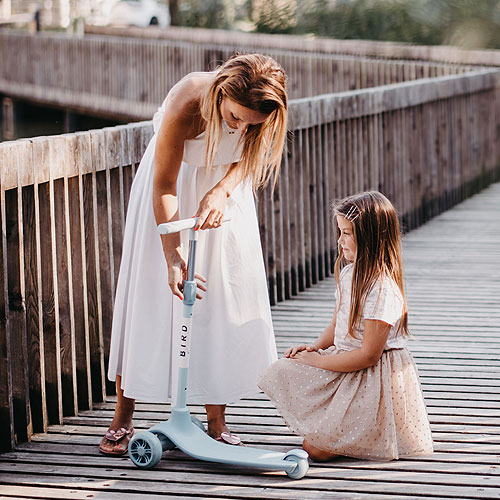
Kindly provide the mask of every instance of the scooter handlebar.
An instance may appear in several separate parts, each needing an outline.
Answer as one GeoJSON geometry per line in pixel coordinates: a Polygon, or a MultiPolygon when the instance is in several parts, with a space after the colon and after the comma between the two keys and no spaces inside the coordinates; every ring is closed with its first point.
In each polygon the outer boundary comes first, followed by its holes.
{"type": "Polygon", "coordinates": [[[164,223],[158,225],[158,229],[160,234],[170,234],[182,231],[182,230],[189,229],[193,228],[196,224],[197,218],[188,218],[190,219],[185,219],[164,223]]]}
{"type": "MultiPolygon", "coordinates": [[[[193,218],[179,220],[166,223],[159,224],[158,229],[160,234],[170,234],[193,228],[197,222],[198,218],[192,217],[193,218]]],[[[232,219],[226,218],[221,222],[224,223],[228,222],[232,219]]]]}

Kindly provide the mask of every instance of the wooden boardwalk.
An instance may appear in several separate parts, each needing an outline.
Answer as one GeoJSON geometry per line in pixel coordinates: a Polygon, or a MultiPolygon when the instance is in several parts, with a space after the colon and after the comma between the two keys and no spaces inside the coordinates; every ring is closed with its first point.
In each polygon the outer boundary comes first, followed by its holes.
{"type": "MultiPolygon", "coordinates": [[[[429,456],[382,463],[343,458],[327,464],[312,464],[307,476],[299,481],[289,480],[284,473],[260,473],[254,470],[198,462],[176,451],[168,452],[158,467],[150,471],[139,470],[126,458],[108,458],[97,453],[97,445],[112,415],[113,401],[65,420],[64,425],[51,427],[48,433],[35,435],[31,443],[19,445],[15,452],[0,455],[0,498],[89,499],[243,498],[274,499],[405,499],[418,498],[447,499],[500,499],[500,184],[496,184],[405,236],[404,247],[411,330],[416,338],[409,344],[419,366],[435,443],[435,453],[429,456]]],[[[312,340],[330,318],[333,310],[333,279],[328,279],[273,309],[279,351],[292,343],[312,340]]],[[[248,444],[282,450],[300,446],[300,439],[290,433],[267,398],[259,394],[229,407],[229,424],[248,444]]],[[[169,405],[138,404],[135,427],[142,430],[169,416],[169,405]]],[[[193,412],[203,418],[202,407],[194,407],[193,412]]]]}

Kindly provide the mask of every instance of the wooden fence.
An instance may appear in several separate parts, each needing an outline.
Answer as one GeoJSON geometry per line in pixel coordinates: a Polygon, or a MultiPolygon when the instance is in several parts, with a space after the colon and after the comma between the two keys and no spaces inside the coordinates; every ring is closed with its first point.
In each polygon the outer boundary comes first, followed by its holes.
{"type": "Polygon", "coordinates": [[[403,43],[380,41],[356,40],[341,40],[330,38],[305,37],[301,35],[291,35],[252,33],[237,31],[179,27],[171,26],[164,29],[157,29],[133,27],[122,28],[118,27],[102,27],[86,25],[84,30],[88,34],[92,34],[162,40],[171,40],[202,44],[220,44],[230,46],[236,45],[259,51],[272,47],[277,50],[308,52],[319,54],[341,54],[369,58],[381,58],[387,60],[426,61],[430,63],[439,63],[478,66],[500,66],[500,50],[476,50],[464,49],[454,46],[421,46],[403,43]]]}
{"type": "MultiPolygon", "coordinates": [[[[150,122],[66,135],[0,143],[0,284],[0,446],[4,450],[30,438],[31,433],[44,431],[48,424],[61,423],[64,415],[72,415],[102,399],[114,388],[105,382],[114,293],[120,261],[121,243],[130,186],[141,157],[153,131],[150,122]]],[[[500,95],[498,70],[481,70],[464,74],[295,100],[291,102],[290,138],[278,186],[272,195],[268,188],[259,195],[258,210],[271,302],[283,300],[331,273],[336,245],[330,222],[329,206],[334,199],[362,190],[378,189],[390,197],[398,208],[406,229],[412,229],[500,177],[500,95]]]]}
{"type": "MultiPolygon", "coordinates": [[[[170,88],[188,72],[213,69],[236,51],[253,50],[243,42],[227,45],[204,43],[192,43],[169,40],[144,39],[91,35],[80,38],[65,34],[41,33],[34,35],[0,28],[0,92],[10,97],[63,107],[81,112],[133,121],[151,118],[170,88]]],[[[392,61],[340,55],[292,52],[270,47],[263,50],[282,64],[289,77],[288,93],[291,99],[378,86],[423,78],[460,74],[468,70],[467,66],[441,64],[418,61],[392,61]]]]}

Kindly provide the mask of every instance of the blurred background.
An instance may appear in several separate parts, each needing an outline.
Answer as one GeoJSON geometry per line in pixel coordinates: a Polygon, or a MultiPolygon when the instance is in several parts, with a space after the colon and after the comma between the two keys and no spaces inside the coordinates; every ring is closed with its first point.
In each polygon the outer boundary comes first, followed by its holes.
{"type": "Polygon", "coordinates": [[[165,27],[170,25],[219,29],[227,29],[267,33],[296,34],[343,39],[360,39],[401,42],[428,45],[452,45],[472,49],[489,49],[500,48],[500,2],[496,0],[172,0],[168,1],[162,0],[41,0],[37,3],[30,0],[0,0],[0,22],[12,24],[23,21],[21,16],[35,12],[39,13],[39,28],[73,31],[79,31],[84,24],[101,25],[127,25],[165,27]]]}

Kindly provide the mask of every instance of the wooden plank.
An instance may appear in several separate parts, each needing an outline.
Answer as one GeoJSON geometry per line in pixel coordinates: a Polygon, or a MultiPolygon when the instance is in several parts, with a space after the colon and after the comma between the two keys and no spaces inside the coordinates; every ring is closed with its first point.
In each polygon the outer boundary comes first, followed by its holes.
{"type": "Polygon", "coordinates": [[[25,287],[24,218],[22,195],[19,179],[22,170],[18,168],[18,164],[27,163],[31,155],[31,144],[27,141],[22,141],[15,146],[15,154],[14,161],[7,165],[3,165],[2,180],[2,187],[8,184],[8,173],[18,176],[18,187],[4,192],[3,201],[5,209],[4,213],[5,221],[4,251],[7,258],[6,275],[7,281],[6,298],[8,305],[9,320],[7,324],[9,345],[7,349],[7,356],[10,360],[10,377],[11,403],[13,407],[14,431],[16,439],[22,440],[28,440],[33,432],[30,411],[28,368],[28,346],[25,301],[25,287]]]}
{"type": "MultiPolygon", "coordinates": [[[[49,498],[63,486],[75,495],[82,491],[100,495],[121,494],[126,499],[135,495],[177,494],[193,498],[197,496],[225,498],[364,498],[436,498],[491,499],[500,497],[500,471],[497,460],[500,455],[499,394],[500,363],[497,353],[500,343],[500,330],[497,322],[487,326],[488,318],[476,313],[482,309],[492,311],[500,305],[499,281],[500,254],[493,252],[486,264],[489,268],[490,304],[483,305],[478,301],[469,304],[461,299],[485,284],[484,280],[464,290],[452,283],[427,295],[425,291],[434,281],[434,268],[441,271],[440,284],[444,284],[448,276],[455,272],[453,263],[463,265],[476,252],[482,254],[490,248],[497,248],[500,241],[500,183],[453,209],[456,217],[447,212],[403,238],[409,298],[419,297],[413,320],[421,324],[424,332],[429,332],[429,325],[434,325],[431,335],[416,334],[418,340],[410,344],[418,364],[429,413],[436,451],[431,455],[388,462],[374,462],[343,458],[331,463],[312,464],[308,475],[300,481],[290,481],[281,473],[262,473],[229,466],[201,462],[176,451],[166,453],[159,466],[150,472],[131,468],[128,460],[105,457],[97,454],[96,447],[112,416],[116,397],[76,417],[66,417],[64,425],[50,426],[47,434],[35,434],[31,445],[19,446],[16,453],[0,456],[0,487],[16,487],[15,494],[28,496],[35,488],[42,488],[49,498]],[[443,224],[454,226],[459,221],[461,230],[446,231],[447,251],[422,253],[422,245],[434,240],[434,233],[443,234],[443,224]],[[483,239],[474,239],[479,212],[483,225],[492,226],[483,239]],[[487,343],[463,336],[472,329],[486,335],[487,343]],[[461,314],[460,322],[449,322],[446,317],[461,314]],[[457,251],[465,242],[469,245],[469,254],[457,251]],[[429,272],[421,274],[423,264],[429,272]],[[69,458],[77,456],[75,466],[69,458]],[[87,481],[95,478],[91,487],[87,481]],[[478,355],[490,356],[481,360],[478,355]]],[[[301,438],[290,433],[273,404],[261,393],[228,406],[227,419],[231,429],[240,434],[248,445],[283,451],[300,445],[301,438]]],[[[329,318],[333,302],[333,278],[329,278],[291,300],[272,307],[279,345],[312,338],[329,318]]],[[[138,403],[134,421],[135,429],[144,429],[169,417],[171,405],[138,403]]],[[[206,421],[203,405],[194,405],[191,413],[206,421]]]]}
{"type": "Polygon", "coordinates": [[[58,380],[57,390],[59,395],[58,412],[62,421],[62,414],[72,415],[75,411],[75,403],[76,399],[74,373],[73,319],[72,315],[70,273],[71,264],[68,252],[70,234],[68,225],[67,176],[73,170],[74,158],[74,146],[75,138],[70,135],[66,135],[51,143],[50,153],[51,185],[52,192],[51,207],[51,228],[53,241],[52,252],[52,260],[54,288],[54,301],[56,329],[56,341],[55,348],[57,352],[56,365],[58,380]]]}
{"type": "MultiPolygon", "coordinates": [[[[7,498],[37,498],[45,500],[65,499],[86,500],[95,496],[92,489],[71,489],[67,488],[61,489],[57,487],[52,488],[30,487],[11,485],[2,485],[0,491],[7,498]]],[[[121,499],[126,498],[128,500],[139,500],[143,497],[142,493],[134,494],[128,494],[124,497],[124,492],[113,493],[108,491],[105,496],[110,500],[121,499]]],[[[148,495],[148,500],[160,500],[173,498],[184,499],[189,498],[184,496],[161,494],[163,495],[148,495]]]]}
{"type": "Polygon", "coordinates": [[[7,234],[6,194],[4,187],[4,173],[8,171],[5,167],[6,163],[6,153],[8,153],[5,148],[0,148],[0,215],[1,229],[0,252],[1,259],[0,264],[0,280],[1,278],[0,303],[0,386],[0,451],[7,451],[15,446],[14,415],[13,408],[12,385],[12,358],[10,344],[11,331],[9,318],[10,314],[9,308],[8,269],[7,234]]]}
{"type": "MultiPolygon", "coordinates": [[[[47,235],[41,239],[40,252],[42,275],[43,338],[46,402],[47,400],[47,416],[49,424],[59,422],[62,417],[60,410],[60,391],[59,330],[59,326],[56,322],[54,279],[55,274],[53,252],[55,253],[55,239],[53,222],[51,218],[51,197],[51,190],[48,181],[38,185],[38,192],[40,211],[41,234],[47,235]]],[[[47,150],[46,162],[49,155],[47,150]]]]}
{"type": "Polygon", "coordinates": [[[80,187],[80,201],[82,228],[82,250],[84,263],[84,278],[86,298],[84,303],[86,307],[85,315],[86,321],[86,346],[89,363],[89,369],[88,378],[91,390],[91,401],[102,401],[101,368],[101,352],[99,341],[99,328],[100,324],[99,307],[100,291],[99,276],[97,269],[95,230],[96,217],[94,207],[95,173],[82,176],[80,187]]]}
{"type": "Polygon", "coordinates": [[[73,286],[75,325],[75,347],[78,405],[79,409],[88,409],[91,405],[90,362],[88,339],[88,333],[86,281],[86,265],[84,247],[85,239],[81,205],[82,191],[81,186],[82,182],[81,175],[69,179],[71,226],[73,286]]]}
{"type": "MultiPolygon", "coordinates": [[[[387,493],[404,494],[435,495],[437,482],[447,481],[447,494],[464,498],[491,499],[500,498],[500,489],[495,486],[494,481],[488,481],[488,486],[484,486],[484,480],[480,476],[475,480],[469,475],[463,477],[453,474],[440,475],[435,474],[428,478],[429,483],[416,482],[419,475],[408,473],[397,483],[385,470],[379,474],[337,469],[333,469],[320,475],[323,485],[319,490],[316,479],[305,479],[293,482],[275,473],[258,476],[246,476],[242,485],[242,476],[220,473],[215,472],[222,467],[215,465],[206,465],[207,473],[197,473],[194,478],[191,474],[178,471],[172,473],[160,470],[150,471],[131,469],[124,477],[110,481],[110,473],[99,468],[86,467],[86,471],[77,476],[54,472],[50,466],[30,466],[26,464],[15,469],[25,472],[21,476],[15,472],[3,471],[3,481],[9,484],[27,484],[47,487],[57,484],[66,488],[77,489],[83,484],[88,484],[89,479],[93,479],[93,490],[98,491],[127,491],[149,493],[174,493],[196,495],[209,495],[224,492],[224,496],[246,498],[320,498],[326,491],[330,492],[334,488],[343,492],[381,494],[387,493]],[[30,472],[38,468],[42,472],[48,469],[49,473],[43,476],[30,477],[30,472]],[[385,480],[379,480],[381,475],[385,480]]],[[[243,472],[240,468],[225,466],[238,472],[243,472]]],[[[67,472],[75,470],[70,468],[67,472]]],[[[0,463],[0,469],[4,469],[0,463]]]]}
{"type": "MultiPolygon", "coordinates": [[[[71,166],[67,164],[64,174],[62,191],[64,203],[61,209],[64,214],[64,221],[60,222],[61,229],[65,235],[64,241],[66,246],[61,245],[60,254],[62,259],[66,264],[66,273],[60,273],[61,286],[64,290],[61,296],[61,301],[64,305],[63,315],[65,319],[65,327],[63,331],[64,339],[62,343],[65,351],[61,353],[63,378],[62,383],[63,395],[63,411],[65,415],[75,415],[78,411],[78,389],[77,366],[77,330],[75,312],[75,289],[73,281],[74,272],[73,254],[74,229],[71,223],[74,218],[74,208],[70,191],[71,179],[73,173],[71,166]]],[[[76,133],[69,136],[70,146],[73,157],[73,161],[84,169],[89,160],[86,156],[85,135],[76,133]]]]}
{"type": "Polygon", "coordinates": [[[28,357],[28,376],[30,396],[30,408],[33,428],[34,432],[45,432],[47,425],[47,421],[43,343],[42,300],[41,287],[40,232],[38,202],[38,185],[28,186],[22,189],[24,240],[25,298],[28,357]]]}

